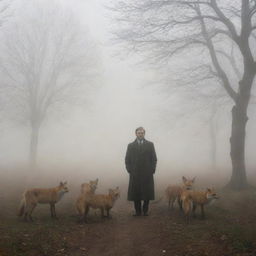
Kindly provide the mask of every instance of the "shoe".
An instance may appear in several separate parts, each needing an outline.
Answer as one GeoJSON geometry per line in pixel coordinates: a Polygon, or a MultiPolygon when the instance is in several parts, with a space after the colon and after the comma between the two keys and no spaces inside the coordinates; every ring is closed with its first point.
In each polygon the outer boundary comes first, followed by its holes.
{"type": "Polygon", "coordinates": [[[139,212],[136,213],[132,215],[136,217],[138,216],[141,216],[141,213],[137,213],[139,212]]]}
{"type": "Polygon", "coordinates": [[[142,214],[145,216],[149,216],[149,214],[147,213],[142,214]]]}

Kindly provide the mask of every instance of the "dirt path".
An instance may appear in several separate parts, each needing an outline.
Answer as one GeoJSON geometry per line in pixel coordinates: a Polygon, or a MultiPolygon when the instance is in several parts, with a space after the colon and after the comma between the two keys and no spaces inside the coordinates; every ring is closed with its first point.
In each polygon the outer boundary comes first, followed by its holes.
{"type": "Polygon", "coordinates": [[[7,217],[7,211],[0,219],[0,256],[122,256],[216,256],[251,256],[256,255],[254,229],[255,211],[251,209],[246,216],[241,212],[237,210],[236,215],[226,210],[221,206],[206,208],[207,220],[193,219],[189,225],[185,224],[184,218],[178,209],[170,211],[165,202],[151,205],[149,217],[132,217],[133,206],[124,200],[118,202],[113,210],[111,219],[101,219],[98,213],[90,212],[87,224],[77,224],[77,217],[67,210],[73,209],[71,204],[59,205],[58,211],[59,221],[50,220],[48,207],[43,206],[35,211],[35,223],[27,223],[18,220],[15,215],[7,217]],[[237,216],[241,216],[241,223],[237,216]]]}
{"type": "MultiPolygon", "coordinates": [[[[165,205],[157,206],[153,205],[151,208],[151,214],[147,217],[135,217],[131,216],[132,210],[130,206],[126,205],[121,205],[115,212],[112,219],[108,220],[100,220],[99,216],[91,216],[90,224],[80,225],[69,234],[68,243],[68,252],[72,255],[84,255],[97,256],[101,255],[108,256],[116,255],[131,256],[146,256],[166,255],[179,256],[184,255],[189,256],[198,255],[229,255],[231,254],[222,254],[225,250],[225,244],[221,244],[213,239],[210,234],[197,230],[197,226],[193,225],[189,227],[185,224],[183,219],[178,210],[172,212],[168,211],[165,205]],[[216,254],[218,252],[221,254],[216,254]]],[[[206,220],[205,225],[209,224],[206,220]]]]}

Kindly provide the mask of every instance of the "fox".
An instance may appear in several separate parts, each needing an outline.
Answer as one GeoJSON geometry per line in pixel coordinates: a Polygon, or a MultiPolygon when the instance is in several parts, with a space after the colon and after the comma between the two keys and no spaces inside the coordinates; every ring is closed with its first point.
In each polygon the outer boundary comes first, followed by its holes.
{"type": "Polygon", "coordinates": [[[181,185],[170,185],[166,188],[165,193],[168,200],[168,208],[171,209],[169,208],[173,209],[175,200],[177,199],[177,201],[181,210],[182,210],[181,193],[182,195],[183,190],[189,190],[193,189],[193,187],[195,180],[196,176],[192,179],[187,179],[187,178],[183,176],[182,178],[183,184],[181,185]]]}
{"type": "Polygon", "coordinates": [[[67,186],[67,182],[59,182],[61,183],[57,186],[52,188],[44,189],[46,188],[35,188],[26,190],[23,194],[18,214],[21,218],[24,214],[24,221],[29,221],[27,220],[33,221],[32,214],[33,210],[34,210],[38,203],[43,204],[50,204],[50,208],[51,216],[52,218],[57,219],[57,217],[55,209],[55,204],[60,201],[64,194],[70,191],[68,190],[67,186]]]}
{"type": "Polygon", "coordinates": [[[81,194],[86,194],[86,193],[91,191],[91,188],[95,193],[96,188],[97,190],[98,182],[98,178],[95,180],[89,181],[89,183],[85,183],[81,184],[81,194]]]}
{"type": "Polygon", "coordinates": [[[201,218],[204,219],[205,217],[204,206],[215,201],[217,199],[219,199],[219,197],[216,193],[214,189],[207,188],[205,191],[191,190],[184,190],[182,193],[181,197],[183,208],[184,214],[187,222],[188,224],[189,220],[191,212],[192,212],[194,217],[195,217],[195,211],[197,207],[197,205],[200,205],[201,209],[201,218]]]}
{"type": "Polygon", "coordinates": [[[96,190],[98,185],[98,177],[97,179],[93,181],[89,181],[89,183],[85,183],[81,184],[81,187],[80,194],[76,201],[75,205],[78,213],[80,217],[84,215],[84,205],[86,198],[87,197],[95,193],[96,190]]]}
{"type": "Polygon", "coordinates": [[[114,188],[116,189],[109,189],[109,193],[107,194],[93,194],[87,197],[85,200],[84,209],[85,207],[84,216],[84,222],[87,222],[87,215],[89,211],[90,208],[99,209],[101,210],[101,216],[102,218],[106,217],[110,218],[110,211],[113,207],[116,201],[120,196],[120,192],[119,187],[114,188]],[[106,211],[106,216],[104,215],[104,211],[106,211]]]}

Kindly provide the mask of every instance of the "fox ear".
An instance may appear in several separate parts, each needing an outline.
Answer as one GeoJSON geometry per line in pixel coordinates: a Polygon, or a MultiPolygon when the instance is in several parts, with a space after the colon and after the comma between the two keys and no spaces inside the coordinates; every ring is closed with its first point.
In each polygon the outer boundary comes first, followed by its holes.
{"type": "Polygon", "coordinates": [[[208,191],[206,192],[211,192],[211,189],[209,188],[205,189],[208,191]]]}
{"type": "Polygon", "coordinates": [[[98,183],[98,179],[99,181],[98,177],[95,181],[98,183]]]}
{"type": "Polygon", "coordinates": [[[194,182],[196,178],[196,176],[191,180],[194,182]]]}
{"type": "Polygon", "coordinates": [[[186,182],[187,180],[183,175],[182,178],[183,182],[186,182]]]}
{"type": "Polygon", "coordinates": [[[65,186],[67,183],[67,181],[65,181],[64,184],[65,186]]]}
{"type": "Polygon", "coordinates": [[[60,183],[60,186],[64,185],[63,184],[62,180],[60,183]]]}

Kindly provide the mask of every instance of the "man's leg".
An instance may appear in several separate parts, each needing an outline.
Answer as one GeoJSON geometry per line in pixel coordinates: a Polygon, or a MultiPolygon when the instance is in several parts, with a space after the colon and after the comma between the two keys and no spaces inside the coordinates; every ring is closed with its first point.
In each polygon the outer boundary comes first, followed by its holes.
{"type": "Polygon", "coordinates": [[[143,212],[144,216],[148,216],[149,201],[150,200],[144,200],[143,207],[143,212]]]}
{"type": "Polygon", "coordinates": [[[136,213],[135,216],[140,216],[141,214],[141,200],[136,200],[135,202],[134,200],[134,205],[136,213]]]}

